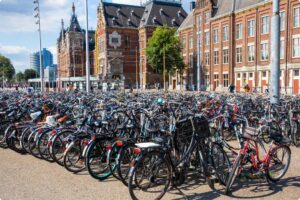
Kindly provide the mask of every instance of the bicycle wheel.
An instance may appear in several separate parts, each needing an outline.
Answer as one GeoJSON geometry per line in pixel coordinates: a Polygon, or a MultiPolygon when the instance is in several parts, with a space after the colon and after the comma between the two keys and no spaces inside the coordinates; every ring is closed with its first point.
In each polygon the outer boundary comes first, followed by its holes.
{"type": "Polygon", "coordinates": [[[128,177],[131,166],[130,165],[131,161],[135,159],[136,156],[135,155],[133,152],[135,145],[132,143],[123,147],[120,151],[119,155],[118,164],[117,168],[118,176],[123,184],[127,187],[128,185],[128,177]]]}
{"type": "Polygon", "coordinates": [[[271,152],[269,166],[266,174],[268,179],[274,182],[278,181],[279,180],[284,176],[288,169],[290,164],[291,156],[291,151],[289,147],[287,146],[281,146],[277,147],[271,152]]]}
{"type": "Polygon", "coordinates": [[[135,200],[140,199],[160,199],[164,196],[168,189],[171,182],[172,176],[172,171],[170,162],[165,157],[161,152],[153,151],[154,152],[149,152],[143,155],[137,162],[133,168],[131,168],[129,176],[129,182],[128,187],[131,198],[135,200]]]}
{"type": "Polygon", "coordinates": [[[230,192],[231,187],[233,184],[235,180],[239,173],[239,168],[241,164],[243,157],[240,153],[235,160],[232,168],[229,175],[228,179],[226,183],[225,194],[229,194],[230,192]]]}
{"type": "Polygon", "coordinates": [[[106,141],[97,141],[99,142],[95,142],[91,143],[87,150],[85,163],[89,173],[92,177],[101,181],[107,179],[112,173],[110,169],[109,165],[107,161],[107,156],[106,141]]]}
{"type": "Polygon", "coordinates": [[[116,171],[117,167],[117,166],[119,162],[118,162],[120,151],[122,147],[119,146],[115,143],[114,143],[111,150],[108,151],[107,155],[107,159],[109,166],[111,172],[114,177],[119,180],[121,178],[118,176],[117,169],[116,171]]]}
{"type": "Polygon", "coordinates": [[[51,156],[55,162],[62,166],[64,166],[63,160],[64,158],[64,152],[66,148],[66,146],[68,142],[68,136],[72,135],[73,133],[74,132],[70,131],[66,130],[68,131],[63,131],[59,133],[54,137],[52,143],[51,141],[50,150],[49,148],[51,156]]]}
{"type": "Polygon", "coordinates": [[[213,167],[216,173],[216,175],[219,181],[222,185],[226,185],[227,180],[231,166],[230,160],[229,159],[226,153],[221,146],[217,144],[213,144],[212,147],[211,152],[211,156],[213,167]]]}
{"type": "MultiPolygon", "coordinates": [[[[293,133],[292,136],[292,140],[294,144],[296,147],[300,147],[300,129],[299,131],[293,133]]],[[[298,128],[296,129],[298,130],[298,128]]]]}
{"type": "Polygon", "coordinates": [[[4,121],[0,123],[0,147],[5,148],[7,148],[7,145],[5,141],[5,132],[10,123],[9,121],[4,121]]]}
{"type": "Polygon", "coordinates": [[[82,141],[78,139],[70,144],[66,150],[64,154],[64,160],[63,160],[65,168],[69,171],[74,173],[78,173],[84,170],[85,168],[85,158],[83,155],[83,151],[85,146],[82,141]]]}
{"type": "Polygon", "coordinates": [[[43,132],[39,139],[38,142],[38,146],[37,144],[39,153],[40,154],[42,159],[47,160],[45,161],[53,162],[53,160],[51,156],[50,155],[49,149],[48,146],[48,142],[51,135],[51,131],[53,130],[50,130],[43,132]]]}
{"type": "Polygon", "coordinates": [[[22,134],[21,139],[21,144],[24,150],[28,153],[30,153],[29,146],[29,140],[28,142],[29,137],[33,132],[37,131],[37,129],[35,130],[31,130],[31,128],[29,127],[25,129],[22,134]]]}
{"type": "MultiPolygon", "coordinates": [[[[33,133],[29,136],[28,140],[29,146],[29,148],[30,154],[37,158],[42,159],[42,158],[38,150],[38,142],[39,138],[42,133],[41,133],[38,131],[33,133]]],[[[42,130],[41,128],[40,130],[42,130]]]]}

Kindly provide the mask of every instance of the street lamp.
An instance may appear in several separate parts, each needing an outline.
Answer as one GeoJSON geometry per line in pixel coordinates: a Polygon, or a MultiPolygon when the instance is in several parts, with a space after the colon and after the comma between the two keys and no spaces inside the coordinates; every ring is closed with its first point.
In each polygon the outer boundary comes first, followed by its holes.
{"type": "Polygon", "coordinates": [[[39,54],[40,52],[40,70],[41,86],[41,91],[43,94],[44,90],[44,72],[42,64],[42,45],[41,28],[41,24],[40,13],[40,9],[39,0],[36,0],[33,2],[36,6],[34,10],[36,13],[34,17],[37,18],[36,24],[38,24],[39,28],[38,27],[39,36],[40,50],[39,54]]]}
{"type": "Polygon", "coordinates": [[[90,68],[89,64],[90,66],[89,59],[89,37],[88,33],[89,35],[88,28],[88,0],[85,0],[85,4],[86,18],[86,36],[85,34],[86,40],[86,92],[89,93],[90,93],[90,68]]]}

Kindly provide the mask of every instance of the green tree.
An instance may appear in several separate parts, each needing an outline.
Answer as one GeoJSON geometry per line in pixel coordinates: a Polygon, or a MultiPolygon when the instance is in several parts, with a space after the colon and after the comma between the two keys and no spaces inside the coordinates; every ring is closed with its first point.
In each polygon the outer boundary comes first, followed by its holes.
{"type": "Polygon", "coordinates": [[[18,72],[15,76],[15,80],[20,83],[21,81],[22,83],[25,79],[24,73],[22,72],[18,72]]]}
{"type": "Polygon", "coordinates": [[[37,77],[37,72],[33,69],[26,69],[24,72],[24,77],[27,82],[29,79],[33,79],[37,77]]]}
{"type": "Polygon", "coordinates": [[[163,59],[164,49],[165,47],[165,52],[166,70],[167,74],[171,74],[178,70],[181,75],[185,66],[182,55],[182,44],[180,41],[179,37],[176,36],[176,29],[172,28],[162,27],[157,27],[152,36],[148,41],[146,51],[147,61],[153,69],[155,69],[162,74],[163,70],[163,59]]]}
{"type": "Polygon", "coordinates": [[[11,59],[9,59],[4,56],[3,57],[0,53],[0,72],[1,78],[4,74],[5,79],[10,80],[14,77],[15,73],[15,69],[10,60],[11,59]]]}

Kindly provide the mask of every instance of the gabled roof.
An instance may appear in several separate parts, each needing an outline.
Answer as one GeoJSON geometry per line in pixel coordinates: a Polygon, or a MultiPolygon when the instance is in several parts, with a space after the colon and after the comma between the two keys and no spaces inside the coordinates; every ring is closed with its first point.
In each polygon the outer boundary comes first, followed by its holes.
{"type": "Polygon", "coordinates": [[[189,28],[193,28],[194,24],[194,9],[193,11],[189,13],[189,14],[178,29],[178,31],[181,31],[189,28]]]}
{"type": "Polygon", "coordinates": [[[271,0],[216,0],[217,4],[213,12],[213,18],[217,18],[234,12],[239,12],[237,11],[243,10],[261,3],[268,2],[271,0]]]}
{"type": "Polygon", "coordinates": [[[140,27],[151,26],[163,26],[165,25],[169,27],[174,27],[178,28],[182,23],[187,16],[187,14],[183,8],[182,7],[180,3],[175,3],[164,1],[150,1],[150,2],[146,4],[145,10],[141,21],[140,27]]]}
{"type": "Polygon", "coordinates": [[[118,27],[135,28],[139,27],[142,16],[144,11],[144,7],[142,6],[137,6],[113,3],[103,2],[104,17],[105,17],[106,24],[110,27],[118,27]]]}
{"type": "Polygon", "coordinates": [[[82,32],[82,30],[80,26],[76,15],[74,14],[73,14],[70,21],[70,25],[67,30],[68,31],[78,32],[82,32]]]}

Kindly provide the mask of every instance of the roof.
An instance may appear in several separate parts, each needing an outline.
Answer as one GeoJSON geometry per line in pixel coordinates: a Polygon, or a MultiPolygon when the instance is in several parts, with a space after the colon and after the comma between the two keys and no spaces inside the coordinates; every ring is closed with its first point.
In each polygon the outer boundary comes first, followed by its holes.
{"type": "Polygon", "coordinates": [[[137,6],[113,3],[103,2],[103,7],[106,24],[110,27],[120,27],[133,28],[137,28],[139,25],[145,8],[142,6],[137,6]]]}
{"type": "Polygon", "coordinates": [[[105,21],[107,26],[110,27],[136,28],[140,27],[149,26],[161,26],[166,25],[170,27],[174,27],[178,28],[182,23],[187,16],[187,14],[182,7],[179,0],[174,0],[170,1],[166,0],[149,0],[142,6],[135,6],[131,5],[121,4],[106,2],[100,2],[103,9],[105,21]]]}
{"type": "Polygon", "coordinates": [[[193,11],[189,13],[189,14],[178,29],[178,31],[181,31],[189,28],[193,28],[194,24],[194,9],[193,11]]]}
{"type": "Polygon", "coordinates": [[[217,3],[216,7],[213,12],[213,18],[217,18],[231,13],[233,12],[237,12],[241,10],[243,10],[261,3],[268,2],[271,0],[216,0],[217,3]]]}
{"type": "Polygon", "coordinates": [[[148,4],[147,2],[145,9],[144,14],[141,21],[140,27],[149,26],[163,26],[165,25],[169,27],[176,27],[178,28],[183,22],[187,16],[186,12],[182,7],[180,3],[176,3],[161,1],[156,1],[158,0],[154,1],[150,1],[148,4]]]}
{"type": "Polygon", "coordinates": [[[82,32],[82,30],[79,24],[77,17],[78,16],[74,13],[71,18],[70,22],[70,26],[68,27],[67,31],[80,32],[82,32]]]}

